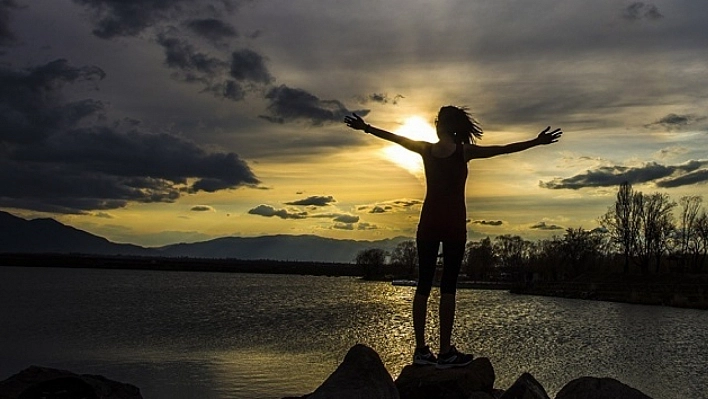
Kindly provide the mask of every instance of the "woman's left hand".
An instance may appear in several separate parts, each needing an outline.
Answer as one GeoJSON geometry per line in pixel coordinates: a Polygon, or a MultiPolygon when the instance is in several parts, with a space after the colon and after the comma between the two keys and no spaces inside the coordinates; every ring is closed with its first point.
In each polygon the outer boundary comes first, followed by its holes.
{"type": "Polygon", "coordinates": [[[557,142],[561,137],[563,133],[561,129],[557,127],[554,131],[550,131],[551,127],[549,125],[547,128],[540,132],[537,138],[538,143],[543,145],[557,142]]]}

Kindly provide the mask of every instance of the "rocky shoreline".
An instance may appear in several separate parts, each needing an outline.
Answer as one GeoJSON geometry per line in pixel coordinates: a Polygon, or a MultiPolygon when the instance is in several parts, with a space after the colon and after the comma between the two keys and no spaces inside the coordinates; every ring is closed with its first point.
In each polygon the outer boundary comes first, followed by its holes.
{"type": "MultiPolygon", "coordinates": [[[[284,397],[283,399],[523,399],[550,399],[543,386],[530,374],[524,373],[506,390],[495,388],[495,372],[489,358],[477,358],[469,366],[453,369],[439,370],[432,366],[406,366],[395,380],[391,376],[374,350],[358,343],[350,349],[339,366],[314,392],[297,397],[284,397]]],[[[0,399],[48,399],[71,398],[100,399],[142,399],[139,388],[129,384],[113,381],[101,376],[84,374],[78,375],[68,371],[32,366],[0,383],[0,399]]],[[[611,378],[580,377],[566,384],[556,395],[554,399],[652,399],[640,391],[611,378]]]]}

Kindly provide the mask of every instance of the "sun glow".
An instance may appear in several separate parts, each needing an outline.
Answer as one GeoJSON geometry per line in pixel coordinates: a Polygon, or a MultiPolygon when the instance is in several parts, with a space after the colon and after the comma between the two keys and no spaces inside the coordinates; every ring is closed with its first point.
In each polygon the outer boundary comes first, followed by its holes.
{"type": "MultiPolygon", "coordinates": [[[[422,177],[424,172],[422,158],[417,154],[404,148],[397,144],[390,144],[382,150],[384,158],[390,160],[418,177],[422,177]]],[[[413,116],[408,118],[401,127],[393,133],[412,139],[431,142],[437,142],[438,140],[434,127],[429,124],[425,119],[417,116],[413,116]]]]}

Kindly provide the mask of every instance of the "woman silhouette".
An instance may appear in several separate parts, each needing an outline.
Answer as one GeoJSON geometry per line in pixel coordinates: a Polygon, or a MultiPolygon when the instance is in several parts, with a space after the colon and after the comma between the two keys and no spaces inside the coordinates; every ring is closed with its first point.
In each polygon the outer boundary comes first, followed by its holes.
{"type": "Polygon", "coordinates": [[[426,180],[426,194],[421,213],[416,236],[419,261],[419,279],[413,301],[413,321],[416,344],[413,363],[422,365],[435,364],[437,368],[445,368],[466,366],[472,362],[473,356],[459,351],[450,343],[454,321],[456,284],[466,246],[466,217],[465,188],[468,171],[467,162],[473,159],[487,158],[521,151],[537,146],[556,142],[562,135],[561,129],[551,130],[550,126],[540,132],[535,139],[503,145],[481,146],[475,144],[475,140],[481,138],[482,130],[479,124],[463,107],[445,106],[440,109],[436,122],[436,130],[439,141],[435,143],[414,140],[368,125],[359,115],[345,116],[344,122],[350,127],[398,144],[422,156],[426,180]],[[443,271],[440,284],[439,323],[439,352],[436,358],[425,341],[425,329],[428,300],[433,282],[439,249],[441,242],[443,254],[443,271]]]}

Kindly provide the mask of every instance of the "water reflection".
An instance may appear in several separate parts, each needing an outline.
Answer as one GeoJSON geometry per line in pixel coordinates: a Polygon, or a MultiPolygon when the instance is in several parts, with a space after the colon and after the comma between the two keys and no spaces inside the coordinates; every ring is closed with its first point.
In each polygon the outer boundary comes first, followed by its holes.
{"type": "MultiPolygon", "coordinates": [[[[375,348],[394,378],[409,363],[414,344],[410,312],[413,288],[348,278],[92,270],[0,268],[0,319],[7,322],[0,331],[0,378],[4,378],[33,363],[101,375],[139,385],[146,398],[274,398],[311,392],[336,368],[350,347],[359,342],[375,348]]],[[[704,372],[708,355],[708,312],[689,310],[511,295],[502,291],[458,291],[458,313],[453,340],[462,349],[491,359],[497,373],[497,387],[508,387],[522,372],[531,371],[553,396],[567,382],[582,375],[613,376],[655,397],[700,397],[708,381],[704,372]]],[[[437,296],[434,291],[429,308],[428,341],[437,344],[437,296]]]]}

